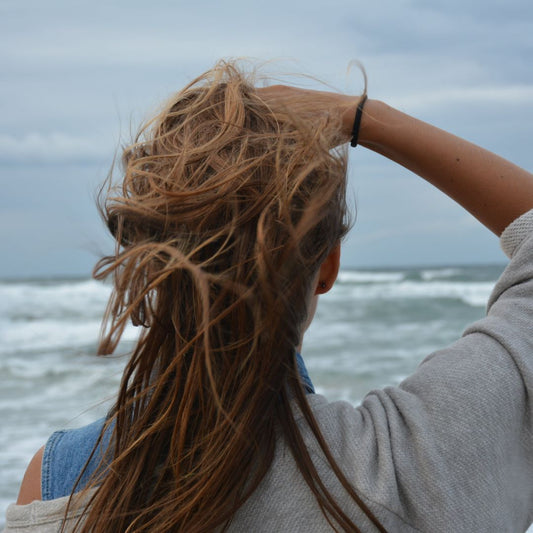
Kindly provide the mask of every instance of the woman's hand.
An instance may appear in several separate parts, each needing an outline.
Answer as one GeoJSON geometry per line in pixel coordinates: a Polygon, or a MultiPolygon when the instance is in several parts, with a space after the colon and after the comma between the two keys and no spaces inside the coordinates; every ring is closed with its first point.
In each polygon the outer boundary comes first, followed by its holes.
{"type": "Polygon", "coordinates": [[[303,89],[281,85],[274,85],[263,88],[257,89],[257,94],[269,105],[273,107],[281,106],[294,114],[307,118],[316,118],[318,122],[326,116],[339,122],[340,128],[338,143],[341,144],[350,141],[353,123],[357,107],[361,97],[357,96],[350,96],[338,93],[303,89]]]}

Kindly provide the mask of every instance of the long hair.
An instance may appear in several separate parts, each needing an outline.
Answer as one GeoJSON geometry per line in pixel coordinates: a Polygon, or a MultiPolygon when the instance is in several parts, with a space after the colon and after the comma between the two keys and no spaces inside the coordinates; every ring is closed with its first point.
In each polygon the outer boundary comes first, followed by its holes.
{"type": "Polygon", "coordinates": [[[330,524],[348,531],[359,531],[321,482],[294,418],[292,403],[296,403],[339,480],[374,523],[378,523],[337,467],[310,409],[298,375],[294,350],[300,344],[316,273],[325,258],[346,233],[346,152],[331,149],[340,124],[325,116],[320,124],[284,109],[273,109],[261,99],[250,78],[233,63],[222,62],[184,88],[157,117],[145,126],[122,155],[123,178],[117,186],[109,182],[101,208],[107,224],[116,241],[115,254],[101,259],[94,271],[98,280],[113,275],[114,286],[104,321],[100,353],[113,353],[127,324],[139,325],[141,334],[124,372],[119,393],[106,427],[112,434],[105,472],[92,478],[94,491],[80,527],[83,532],[204,532],[225,529],[234,515],[260,483],[272,463],[277,439],[285,439],[303,476],[330,524]]]}

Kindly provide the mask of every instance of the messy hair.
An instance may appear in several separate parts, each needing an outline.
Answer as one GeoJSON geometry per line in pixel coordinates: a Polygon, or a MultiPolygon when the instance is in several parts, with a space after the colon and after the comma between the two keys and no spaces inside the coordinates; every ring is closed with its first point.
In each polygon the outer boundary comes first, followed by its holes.
{"type": "Polygon", "coordinates": [[[121,182],[110,182],[102,199],[102,213],[117,245],[114,254],[101,260],[94,269],[96,279],[112,276],[114,284],[104,323],[100,353],[113,353],[127,324],[141,325],[141,334],[124,373],[117,400],[105,426],[112,434],[105,475],[94,476],[91,486],[96,488],[79,528],[93,532],[115,531],[202,532],[223,529],[263,479],[273,460],[277,439],[284,438],[302,475],[332,527],[359,531],[321,482],[296,422],[292,404],[297,405],[338,479],[373,523],[378,523],[336,465],[309,406],[298,375],[295,354],[301,339],[316,275],[323,262],[348,229],[345,197],[347,152],[332,148],[340,126],[332,117],[311,120],[279,106],[274,110],[254,87],[254,79],[232,62],[221,62],[180,91],[162,112],[147,124],[123,153],[121,182]]]}

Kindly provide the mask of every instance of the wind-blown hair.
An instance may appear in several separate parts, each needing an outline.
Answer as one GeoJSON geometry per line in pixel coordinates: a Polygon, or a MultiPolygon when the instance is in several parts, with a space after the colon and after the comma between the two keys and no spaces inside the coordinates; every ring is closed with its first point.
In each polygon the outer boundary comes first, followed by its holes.
{"type": "Polygon", "coordinates": [[[328,520],[346,530],[357,530],[327,491],[316,472],[294,418],[291,402],[299,406],[337,476],[367,514],[372,515],[353,491],[332,458],[306,400],[296,367],[295,350],[300,343],[319,266],[347,232],[345,195],[346,152],[332,149],[340,125],[326,116],[321,123],[281,108],[274,110],[261,97],[248,77],[233,63],[222,62],[184,88],[157,117],[144,127],[122,156],[123,180],[117,185],[109,185],[101,209],[117,244],[115,254],[99,261],[94,272],[97,279],[113,275],[114,287],[106,314],[100,352],[113,353],[128,322],[141,327],[142,332],[127,367],[107,426],[112,433],[109,468],[93,480],[94,493],[80,529],[94,532],[113,531],[202,532],[223,529],[260,482],[272,463],[277,438],[285,438],[303,475],[328,520]]]}

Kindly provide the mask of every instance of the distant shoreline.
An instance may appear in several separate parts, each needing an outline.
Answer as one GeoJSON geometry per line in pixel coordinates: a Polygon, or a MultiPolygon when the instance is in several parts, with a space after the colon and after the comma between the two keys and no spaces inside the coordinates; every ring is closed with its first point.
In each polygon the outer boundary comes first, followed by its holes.
{"type": "MultiPolygon", "coordinates": [[[[341,266],[341,272],[395,272],[402,271],[423,270],[462,269],[497,268],[503,270],[507,263],[491,262],[488,263],[456,263],[434,264],[373,266],[341,266]]],[[[10,276],[0,277],[0,283],[51,283],[84,281],[93,279],[90,274],[57,274],[40,276],[36,274],[29,276],[10,276]]]]}

